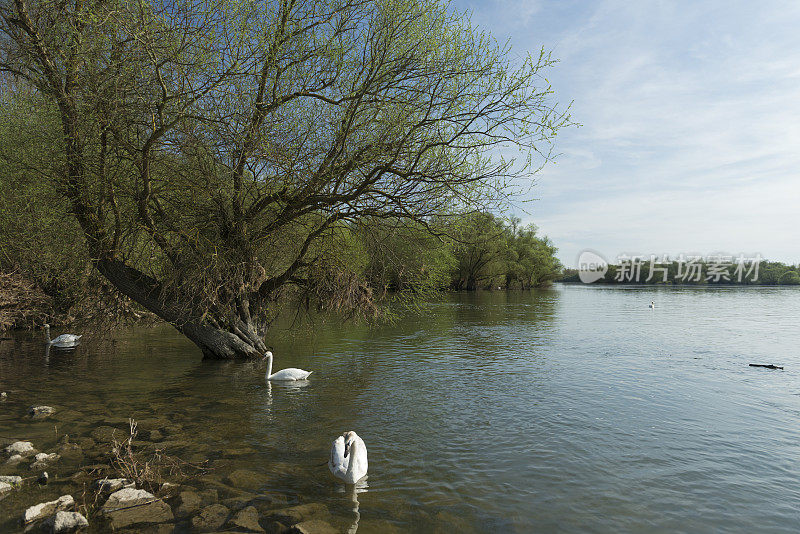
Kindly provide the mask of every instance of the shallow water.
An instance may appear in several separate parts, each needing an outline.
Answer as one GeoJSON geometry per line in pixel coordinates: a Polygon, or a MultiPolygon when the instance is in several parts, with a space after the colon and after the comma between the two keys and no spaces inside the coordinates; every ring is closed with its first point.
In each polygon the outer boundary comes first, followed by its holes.
{"type": "MultiPolygon", "coordinates": [[[[276,334],[275,368],[298,367],[315,371],[307,385],[298,388],[264,384],[263,369],[253,364],[203,362],[194,346],[166,327],[115,333],[113,342],[87,334],[75,352],[45,352],[38,335],[17,334],[14,340],[0,342],[0,389],[10,396],[0,407],[0,438],[27,438],[44,451],[62,434],[83,435],[109,419],[166,417],[180,425],[184,457],[228,460],[212,474],[223,478],[226,471],[242,466],[264,474],[266,482],[259,491],[284,495],[287,503],[323,502],[334,514],[334,524],[343,530],[357,526],[360,533],[397,531],[484,532],[576,531],[607,532],[796,532],[800,523],[800,336],[800,291],[789,288],[683,288],[558,286],[551,290],[450,295],[389,327],[320,325],[313,336],[276,334]],[[332,438],[350,428],[359,432],[369,449],[368,487],[357,494],[359,515],[354,514],[352,496],[330,477],[325,463],[332,438]],[[49,404],[60,410],[51,420],[30,423],[22,417],[30,404],[49,404]],[[749,362],[785,365],[784,371],[750,368],[749,362]]],[[[0,507],[10,510],[14,501],[5,500],[0,507]]]]}

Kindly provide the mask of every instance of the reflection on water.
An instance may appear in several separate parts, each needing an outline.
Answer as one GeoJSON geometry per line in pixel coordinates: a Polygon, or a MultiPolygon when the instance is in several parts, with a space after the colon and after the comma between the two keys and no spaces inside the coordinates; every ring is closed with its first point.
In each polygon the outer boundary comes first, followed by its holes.
{"type": "Polygon", "coordinates": [[[129,416],[147,424],[175,425],[176,435],[168,436],[184,459],[212,461],[211,479],[222,480],[234,469],[245,468],[264,476],[260,490],[287,504],[321,502],[331,510],[334,524],[344,532],[439,531],[444,532],[619,531],[795,531],[799,519],[800,398],[797,318],[800,314],[800,291],[775,288],[614,288],[571,286],[542,291],[453,295],[425,306],[422,313],[376,330],[357,325],[319,325],[313,335],[284,331],[273,340],[276,368],[297,367],[315,371],[308,381],[287,384],[264,381],[264,363],[201,362],[197,349],[168,328],[128,331],[103,341],[86,336],[74,351],[48,351],[36,333],[0,342],[0,390],[10,392],[0,415],[0,437],[27,437],[45,449],[56,442],[57,431],[78,435],[129,416]],[[347,488],[329,474],[326,464],[331,441],[345,430],[354,430],[364,439],[370,454],[369,487],[347,488]],[[44,422],[27,422],[21,417],[31,403],[57,406],[57,416],[44,422]],[[749,362],[785,365],[785,371],[749,368],[749,362]]]}

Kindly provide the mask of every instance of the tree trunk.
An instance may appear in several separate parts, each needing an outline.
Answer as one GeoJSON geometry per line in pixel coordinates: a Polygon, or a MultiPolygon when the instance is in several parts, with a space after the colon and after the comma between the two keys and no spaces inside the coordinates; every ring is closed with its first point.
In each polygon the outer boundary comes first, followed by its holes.
{"type": "Polygon", "coordinates": [[[241,358],[254,359],[263,357],[267,349],[262,339],[258,336],[253,327],[249,327],[249,332],[241,332],[241,327],[235,328],[240,331],[235,333],[207,324],[188,323],[180,325],[172,325],[199,347],[206,359],[236,359],[241,358]]]}
{"type": "Polygon", "coordinates": [[[117,260],[102,260],[97,261],[97,268],[118,290],[162,319],[168,322],[198,346],[206,359],[252,359],[262,357],[267,348],[262,337],[266,329],[257,327],[249,317],[240,317],[216,318],[208,315],[202,320],[193,317],[190,311],[192,305],[177,303],[166,303],[162,301],[161,286],[157,281],[117,260]]]}

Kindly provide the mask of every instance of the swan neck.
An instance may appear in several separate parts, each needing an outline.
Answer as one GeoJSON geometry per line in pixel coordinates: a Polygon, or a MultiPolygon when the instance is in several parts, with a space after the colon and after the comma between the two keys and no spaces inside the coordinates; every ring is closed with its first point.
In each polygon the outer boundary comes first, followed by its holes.
{"type": "Polygon", "coordinates": [[[266,378],[268,379],[271,377],[272,373],[273,356],[271,354],[267,356],[267,365],[266,378]]]}
{"type": "Polygon", "coordinates": [[[349,455],[350,457],[346,473],[347,475],[351,475],[354,473],[356,465],[356,455],[360,456],[359,451],[359,446],[358,441],[353,441],[349,448],[349,455]]]}
{"type": "Polygon", "coordinates": [[[50,329],[49,325],[44,328],[47,341],[48,341],[49,344],[51,341],[50,333],[50,329]]]}

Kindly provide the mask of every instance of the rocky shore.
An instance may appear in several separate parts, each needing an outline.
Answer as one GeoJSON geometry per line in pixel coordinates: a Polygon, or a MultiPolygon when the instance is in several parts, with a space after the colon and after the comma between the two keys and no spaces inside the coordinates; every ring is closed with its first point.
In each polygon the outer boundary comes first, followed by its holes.
{"type": "MultiPolygon", "coordinates": [[[[323,534],[339,532],[326,505],[318,502],[301,503],[293,496],[267,490],[266,474],[246,469],[227,469],[231,462],[224,457],[211,460],[194,454],[192,458],[181,458],[176,454],[184,448],[181,425],[168,420],[155,418],[140,422],[109,417],[92,428],[88,435],[74,436],[59,434],[56,444],[42,451],[34,440],[0,437],[0,531],[65,533],[70,532],[177,533],[188,532],[296,533],[323,534]]],[[[50,406],[31,406],[22,417],[33,422],[52,418],[59,410],[50,406]]],[[[224,456],[233,457],[238,451],[228,451],[224,456]]]]}

